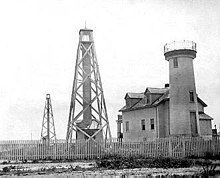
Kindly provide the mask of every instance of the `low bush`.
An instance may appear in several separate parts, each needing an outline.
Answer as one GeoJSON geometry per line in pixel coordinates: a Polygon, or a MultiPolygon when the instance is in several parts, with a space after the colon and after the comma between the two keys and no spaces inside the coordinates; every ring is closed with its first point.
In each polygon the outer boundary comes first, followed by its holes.
{"type": "Polygon", "coordinates": [[[3,172],[8,172],[12,169],[9,167],[3,167],[2,171],[3,169],[3,172]]]}
{"type": "Polygon", "coordinates": [[[27,163],[27,159],[23,159],[25,160],[22,160],[22,163],[27,163]]]}
{"type": "Polygon", "coordinates": [[[157,158],[148,158],[129,156],[131,157],[123,157],[116,155],[115,156],[111,156],[100,159],[96,161],[96,163],[99,168],[116,169],[136,168],[148,167],[153,168],[178,168],[189,167],[193,164],[192,160],[188,159],[184,159],[178,158],[180,159],[172,158],[159,157],[157,158]]]}
{"type": "Polygon", "coordinates": [[[39,161],[37,160],[33,160],[32,163],[39,163],[39,161]]]}
{"type": "Polygon", "coordinates": [[[151,167],[162,168],[184,168],[189,167],[193,164],[192,160],[188,159],[180,158],[168,158],[162,157],[160,158],[156,158],[152,159],[149,166],[151,167]]]}
{"type": "Polygon", "coordinates": [[[216,174],[216,170],[215,170],[218,165],[219,164],[217,164],[211,160],[205,159],[207,160],[200,160],[196,161],[196,164],[200,166],[202,166],[203,169],[202,174],[204,176],[214,176],[216,174]]]}
{"type": "Polygon", "coordinates": [[[217,162],[219,161],[215,162],[217,161],[215,160],[219,160],[220,156],[220,155],[212,155],[214,154],[210,152],[206,152],[204,156],[199,159],[196,160],[195,164],[201,166],[202,166],[203,169],[202,174],[202,175],[206,177],[207,176],[213,176],[219,172],[215,170],[217,166],[220,166],[220,164],[217,162]]]}
{"type": "Polygon", "coordinates": [[[8,164],[8,161],[3,161],[2,164],[5,165],[3,164],[8,164]]]}

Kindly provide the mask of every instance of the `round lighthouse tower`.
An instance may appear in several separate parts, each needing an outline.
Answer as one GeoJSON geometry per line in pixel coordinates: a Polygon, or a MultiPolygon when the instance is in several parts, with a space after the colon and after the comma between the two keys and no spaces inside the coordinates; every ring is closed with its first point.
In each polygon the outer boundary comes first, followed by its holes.
{"type": "Polygon", "coordinates": [[[193,59],[196,58],[196,43],[189,41],[180,41],[178,42],[174,42],[165,44],[164,49],[164,54],[165,58],[169,63],[169,80],[170,110],[170,136],[196,136],[200,134],[199,123],[198,108],[195,81],[193,65],[193,59]]]}

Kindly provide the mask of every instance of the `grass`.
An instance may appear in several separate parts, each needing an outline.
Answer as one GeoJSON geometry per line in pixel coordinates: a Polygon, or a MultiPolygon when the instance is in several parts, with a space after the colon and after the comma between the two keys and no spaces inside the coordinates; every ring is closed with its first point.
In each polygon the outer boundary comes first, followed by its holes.
{"type": "MultiPolygon", "coordinates": [[[[217,166],[220,166],[219,161],[216,162],[216,160],[220,160],[220,155],[214,155],[211,153],[207,152],[203,157],[195,157],[181,158],[161,157],[151,158],[147,158],[143,156],[135,156],[123,157],[119,155],[110,155],[100,158],[98,158],[95,160],[97,167],[93,167],[88,169],[95,170],[100,168],[107,169],[123,169],[144,168],[166,168],[164,169],[171,168],[185,168],[190,167],[195,165],[197,166],[201,166],[203,169],[202,175],[214,175],[218,173],[219,175],[219,170],[218,172],[215,170],[217,166]]],[[[7,166],[3,168],[2,172],[5,173],[15,170],[15,168],[11,166],[7,166]]],[[[75,167],[76,168],[70,167],[70,171],[82,171],[87,170],[87,168],[75,167]]],[[[55,161],[51,161],[54,162],[74,162],[77,160],[57,160],[55,161]]],[[[33,160],[33,163],[41,163],[41,161],[37,160],[33,160]]],[[[57,171],[56,168],[51,168],[51,172],[57,171]]],[[[28,161],[22,161],[25,163],[28,161]]],[[[4,164],[6,163],[1,163],[4,164]]]]}
{"type": "Polygon", "coordinates": [[[122,157],[117,155],[113,155],[108,157],[102,158],[96,161],[97,166],[101,168],[114,169],[121,169],[140,168],[145,168],[143,167],[152,168],[183,168],[190,167],[192,164],[193,166],[193,161],[191,159],[177,158],[169,158],[164,157],[150,158],[146,158],[139,156],[122,157]]]}

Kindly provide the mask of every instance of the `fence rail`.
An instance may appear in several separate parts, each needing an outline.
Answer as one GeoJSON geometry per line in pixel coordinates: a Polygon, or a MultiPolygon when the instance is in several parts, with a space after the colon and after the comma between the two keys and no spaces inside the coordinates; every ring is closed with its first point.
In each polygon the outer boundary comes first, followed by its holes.
{"type": "Polygon", "coordinates": [[[74,159],[93,159],[100,158],[106,156],[112,155],[131,156],[135,156],[140,155],[146,157],[156,157],[160,156],[167,157],[175,157],[200,156],[204,156],[208,151],[214,155],[220,155],[220,141],[219,137],[216,137],[208,140],[201,138],[166,138],[143,142],[120,142],[113,140],[105,142],[97,141],[77,141],[75,140],[70,144],[68,146],[65,140],[57,140],[56,142],[52,142],[49,146],[45,144],[38,140],[32,141],[0,141],[0,160],[36,160],[51,159],[55,160],[74,159]]]}

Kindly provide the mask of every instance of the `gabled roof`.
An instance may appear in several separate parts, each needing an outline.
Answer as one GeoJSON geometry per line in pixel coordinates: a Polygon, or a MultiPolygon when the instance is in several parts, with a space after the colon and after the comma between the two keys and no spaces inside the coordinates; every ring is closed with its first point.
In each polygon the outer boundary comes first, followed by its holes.
{"type": "Polygon", "coordinates": [[[204,107],[207,107],[208,105],[198,97],[197,96],[197,101],[201,103],[204,107]]]}
{"type": "Polygon", "coordinates": [[[144,98],[144,93],[132,93],[130,92],[125,95],[125,100],[127,97],[135,99],[140,99],[144,98]]]}
{"type": "Polygon", "coordinates": [[[161,97],[154,101],[154,103],[151,103],[157,105],[161,102],[167,100],[169,100],[169,96],[170,98],[169,94],[169,90],[167,89],[166,91],[161,97]]]}
{"type": "Polygon", "coordinates": [[[126,105],[122,107],[119,111],[120,112],[125,111],[127,109],[126,105]]]}
{"type": "Polygon", "coordinates": [[[167,88],[157,88],[147,87],[144,93],[146,93],[148,91],[153,94],[164,94],[167,90],[167,88]]]}
{"type": "MultiPolygon", "coordinates": [[[[154,88],[148,87],[147,89],[146,87],[145,93],[127,93],[125,97],[125,100],[127,97],[135,99],[140,99],[137,103],[132,106],[128,108],[126,106],[122,107],[119,111],[121,112],[125,111],[129,111],[141,109],[145,108],[154,107],[158,105],[159,104],[164,101],[169,100],[170,97],[169,92],[169,88],[154,88]],[[149,104],[145,104],[144,99],[145,94],[148,90],[151,94],[161,94],[161,96],[156,100],[153,103],[149,104]]],[[[202,101],[198,96],[197,98],[198,102],[202,104],[203,107],[206,107],[207,105],[206,103],[202,101]]],[[[207,116],[206,118],[208,118],[207,116]]]]}
{"type": "Polygon", "coordinates": [[[150,88],[148,87],[145,91],[145,92],[148,91],[151,93],[156,94],[161,94],[161,96],[162,100],[158,100],[158,101],[153,103],[149,105],[150,104],[145,104],[144,99],[144,95],[145,97],[144,93],[127,93],[125,97],[126,99],[127,97],[134,98],[138,98],[141,100],[132,106],[128,108],[125,106],[118,111],[128,111],[150,107],[154,107],[166,98],[168,97],[168,92],[167,94],[168,88],[150,88]]]}
{"type": "Polygon", "coordinates": [[[210,116],[204,113],[199,113],[199,119],[202,120],[212,120],[214,119],[210,116]]]}

